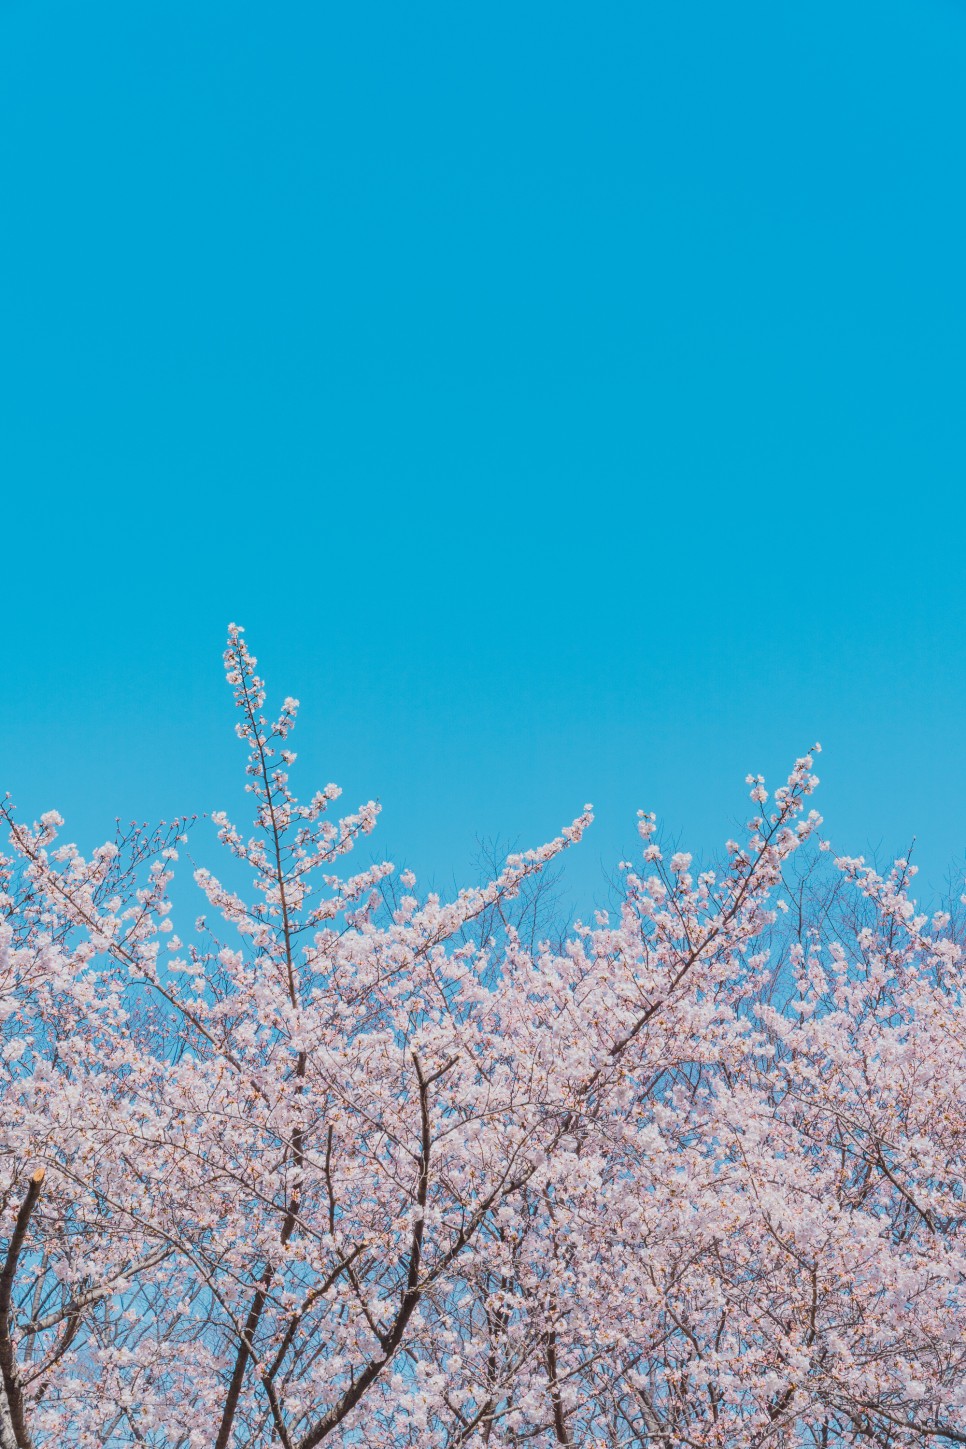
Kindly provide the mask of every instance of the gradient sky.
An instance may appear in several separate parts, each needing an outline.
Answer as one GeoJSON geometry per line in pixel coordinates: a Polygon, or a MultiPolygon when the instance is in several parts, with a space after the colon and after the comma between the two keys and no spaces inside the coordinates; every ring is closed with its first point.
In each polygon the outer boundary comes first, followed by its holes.
{"type": "Polygon", "coordinates": [[[536,845],[593,800],[599,817],[572,877],[585,904],[633,839],[636,807],[656,808],[671,836],[696,851],[716,848],[746,812],[744,774],[762,769],[774,782],[814,739],[822,740],[820,807],[840,851],[915,849],[931,891],[966,851],[966,502],[966,5],[960,0],[694,0],[690,3],[286,4],[0,0],[0,467],[0,572],[5,628],[0,700],[0,779],[29,817],[56,805],[84,847],[108,833],[112,819],[236,806],[241,764],[219,660],[227,622],[240,620],[276,691],[304,702],[297,747],[305,791],[334,778],[356,799],[382,799],[381,848],[436,879],[468,876],[476,835],[536,845]]]}

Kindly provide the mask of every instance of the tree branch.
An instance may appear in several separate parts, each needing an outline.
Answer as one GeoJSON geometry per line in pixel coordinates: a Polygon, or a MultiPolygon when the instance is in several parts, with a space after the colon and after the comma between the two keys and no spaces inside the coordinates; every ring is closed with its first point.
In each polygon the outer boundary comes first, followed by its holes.
{"type": "Polygon", "coordinates": [[[18,1213],[0,1277],[0,1373],[2,1377],[6,1414],[15,1444],[20,1449],[33,1449],[33,1444],[26,1422],[23,1395],[11,1333],[11,1299],[18,1261],[26,1235],[30,1219],[39,1198],[45,1173],[43,1168],[38,1168],[31,1176],[25,1196],[18,1213]]]}

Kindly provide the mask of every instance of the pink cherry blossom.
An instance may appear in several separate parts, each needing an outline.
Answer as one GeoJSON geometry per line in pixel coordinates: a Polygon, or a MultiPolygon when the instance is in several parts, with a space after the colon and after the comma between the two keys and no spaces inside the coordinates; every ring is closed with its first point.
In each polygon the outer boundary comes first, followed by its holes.
{"type": "Polygon", "coordinates": [[[192,838],[188,822],[128,830],[84,859],[52,810],[30,827],[2,802],[10,842],[0,872],[0,1449],[48,1446],[431,1446],[475,1449],[904,1446],[966,1442],[966,1044],[963,957],[952,913],[920,913],[905,860],[883,875],[859,860],[821,853],[812,754],[769,797],[760,775],[747,778],[758,813],[717,864],[697,871],[683,850],[664,862],[652,815],[639,815],[639,861],[622,861],[619,897],[555,941],[526,938],[516,911],[551,863],[590,827],[590,806],[546,845],[510,856],[488,881],[443,899],[386,863],[343,864],[378,822],[374,801],[336,819],[332,784],[300,803],[289,783],[297,699],[287,698],[274,722],[242,630],[232,625],[226,655],[254,820],[249,828],[212,814],[224,863],[192,867],[204,914],[174,924],[170,887],[192,838]]]}

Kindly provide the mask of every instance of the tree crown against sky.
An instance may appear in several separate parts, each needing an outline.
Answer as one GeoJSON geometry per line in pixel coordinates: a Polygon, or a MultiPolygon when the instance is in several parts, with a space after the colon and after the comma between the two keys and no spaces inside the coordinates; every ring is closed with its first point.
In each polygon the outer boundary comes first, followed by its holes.
{"type": "Polygon", "coordinates": [[[256,818],[251,834],[216,816],[221,842],[251,886],[244,894],[206,867],[194,872],[206,906],[190,927],[171,920],[170,883],[185,845],[183,825],[131,833],[82,859],[53,812],[29,828],[5,805],[11,840],[2,900],[0,1443],[6,1449],[57,1444],[184,1446],[437,1446],[751,1449],[755,1446],[922,1446],[966,1439],[966,1271],[963,1178],[966,1108],[964,957],[950,916],[917,913],[904,860],[883,876],[855,858],[834,861],[836,885],[806,857],[818,840],[811,755],[770,796],[761,777],[749,777],[753,813],[719,869],[695,872],[687,852],[662,853],[652,815],[639,815],[640,860],[623,862],[621,902],[551,943],[522,937],[513,902],[591,823],[587,810],[544,848],[512,856],[490,882],[445,900],[379,863],[345,875],[340,863],[377,822],[374,803],[334,820],[334,785],[300,803],[289,786],[297,700],[287,698],[273,723],[242,631],[232,628],[226,659],[256,818]]]}
{"type": "Polygon", "coordinates": [[[960,187],[966,8],[943,0],[661,5],[322,6],[38,1],[4,7],[0,123],[9,225],[0,228],[4,662],[0,765],[15,798],[0,920],[0,1447],[61,1444],[473,1446],[914,1446],[962,1439],[962,921],[913,904],[910,862],[879,870],[847,857],[911,839],[928,902],[964,849],[966,674],[962,383],[966,346],[966,190],[960,187]],[[239,635],[230,650],[258,815],[253,831],[220,819],[220,863],[187,825],[127,831],[91,852],[105,817],[168,818],[227,799],[235,760],[221,745],[213,651],[227,617],[241,617],[308,705],[298,741],[358,798],[375,787],[418,882],[369,858],[373,806],[334,820],[335,794],[288,797],[293,704],[272,727],[239,635]],[[805,762],[782,799],[754,799],[751,826],[730,824],[731,788],[751,763],[773,775],[816,732],[824,740],[822,802],[840,857],[820,849],[805,762]],[[465,893],[425,886],[458,878],[472,838],[545,839],[569,816],[573,784],[598,807],[592,845],[570,850],[583,816],[542,853],[502,861],[465,893]],[[602,863],[616,882],[580,924],[553,910],[551,874],[588,899],[602,863]],[[629,848],[639,800],[684,838],[666,850],[647,816],[629,848]]]}

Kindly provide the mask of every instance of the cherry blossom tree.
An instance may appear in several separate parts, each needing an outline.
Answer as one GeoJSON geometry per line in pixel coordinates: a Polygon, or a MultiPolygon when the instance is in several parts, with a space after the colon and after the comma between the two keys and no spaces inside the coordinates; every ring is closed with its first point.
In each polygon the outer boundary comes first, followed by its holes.
{"type": "Polygon", "coordinates": [[[818,849],[811,755],[770,798],[760,777],[749,777],[754,815],[718,870],[697,870],[683,851],[663,858],[653,817],[640,815],[641,863],[624,862],[618,906],[543,942],[532,932],[534,883],[590,824],[589,807],[546,847],[510,856],[489,882],[442,899],[383,862],[346,874],[341,862],[377,823],[375,803],[333,819],[334,785],[300,803],[290,788],[295,699],[273,721],[242,630],[232,626],[226,656],[255,819],[250,833],[214,815],[226,868],[194,871],[205,913],[176,928],[169,890],[189,825],[133,830],[83,859],[52,813],[30,828],[3,804],[10,841],[0,880],[0,1235],[0,1449],[52,1446],[437,1446],[441,1449],[814,1446],[966,1443],[965,1109],[964,959],[948,917],[917,914],[907,861],[886,874],[818,849]],[[522,894],[531,926],[521,932],[512,913],[522,894]]]}

